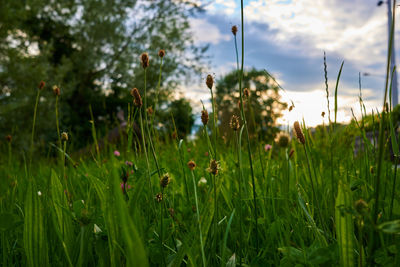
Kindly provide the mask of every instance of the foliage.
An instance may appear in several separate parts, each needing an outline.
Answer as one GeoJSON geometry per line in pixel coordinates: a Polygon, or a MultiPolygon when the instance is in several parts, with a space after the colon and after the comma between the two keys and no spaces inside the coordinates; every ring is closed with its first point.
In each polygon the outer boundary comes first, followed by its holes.
{"type": "Polygon", "coordinates": [[[69,132],[77,137],[75,141],[78,146],[84,145],[86,136],[90,136],[90,124],[89,103],[95,115],[95,121],[107,126],[114,120],[117,107],[127,109],[127,103],[130,98],[129,92],[132,87],[137,87],[143,94],[144,84],[144,72],[140,65],[139,57],[141,53],[147,51],[150,56],[150,66],[147,70],[147,91],[149,95],[149,107],[153,102],[158,80],[160,61],[158,54],[159,49],[166,49],[166,55],[163,59],[163,68],[159,104],[163,103],[178,83],[200,69],[201,57],[206,48],[194,45],[188,19],[189,15],[202,10],[190,1],[138,1],[134,0],[118,1],[95,0],[81,1],[62,0],[58,1],[49,0],[13,1],[2,0],[0,12],[0,131],[2,135],[13,133],[18,143],[26,147],[28,138],[37,86],[42,79],[47,84],[42,94],[38,115],[41,119],[37,128],[41,140],[55,142],[57,138],[54,126],[55,117],[53,113],[55,102],[51,88],[56,84],[61,87],[60,110],[60,128],[69,132]]]}
{"type": "MultiPolygon", "coordinates": [[[[243,97],[246,117],[248,118],[249,132],[251,136],[259,136],[261,140],[272,141],[279,130],[275,121],[281,116],[281,111],[286,108],[287,104],[280,101],[279,88],[274,81],[261,70],[253,69],[244,71],[242,85],[243,88],[248,88],[250,93],[249,97],[243,97]]],[[[232,71],[217,81],[216,86],[216,101],[218,108],[218,115],[220,123],[219,127],[221,135],[229,135],[229,122],[233,114],[240,115],[238,87],[239,88],[237,72],[232,71]]]]}

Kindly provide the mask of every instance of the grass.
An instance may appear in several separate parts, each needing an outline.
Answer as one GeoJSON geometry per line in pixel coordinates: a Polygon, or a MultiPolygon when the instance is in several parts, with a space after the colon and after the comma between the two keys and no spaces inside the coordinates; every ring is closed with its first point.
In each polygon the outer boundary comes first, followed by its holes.
{"type": "MultiPolygon", "coordinates": [[[[394,151],[396,164],[399,152],[395,125],[392,119],[392,107],[386,104],[386,98],[391,97],[390,66],[388,61],[386,89],[383,110],[374,119],[379,121],[379,139],[376,147],[367,139],[364,124],[366,113],[357,124],[341,125],[336,123],[338,85],[343,63],[336,80],[334,111],[335,120],[331,123],[329,101],[328,106],[329,124],[312,132],[302,123],[304,142],[300,143],[294,138],[286,145],[272,144],[272,150],[264,151],[258,137],[250,137],[244,111],[241,82],[244,65],[244,31],[242,22],[241,30],[242,54],[240,67],[235,34],[235,48],[241,105],[241,125],[236,127],[232,139],[224,141],[218,133],[218,107],[212,102],[213,126],[204,123],[201,137],[191,141],[165,137],[159,139],[151,117],[147,117],[145,90],[144,105],[129,105],[128,124],[128,139],[116,144],[107,144],[100,150],[97,141],[97,134],[90,106],[93,149],[91,156],[84,158],[73,156],[68,139],[57,139],[59,146],[49,145],[59,155],[34,157],[36,117],[32,129],[32,140],[28,159],[18,157],[10,137],[0,146],[0,172],[0,259],[2,266],[257,266],[366,266],[377,265],[400,266],[400,201],[397,171],[390,159],[389,148],[394,151]],[[354,154],[354,138],[348,137],[351,130],[363,137],[364,146],[359,153],[354,154]],[[132,121],[140,123],[141,137],[133,136],[132,121]],[[160,180],[167,172],[172,181],[161,187],[160,180]],[[187,165],[192,160],[197,163],[195,169],[187,165]]],[[[41,103],[36,101],[33,117],[41,103]]],[[[161,79],[162,63],[161,59],[158,87],[161,79]]],[[[324,76],[327,82],[326,59],[324,76]]],[[[360,107],[362,110],[362,98],[360,92],[360,107]]],[[[212,89],[209,98],[214,99],[212,89]]]]}

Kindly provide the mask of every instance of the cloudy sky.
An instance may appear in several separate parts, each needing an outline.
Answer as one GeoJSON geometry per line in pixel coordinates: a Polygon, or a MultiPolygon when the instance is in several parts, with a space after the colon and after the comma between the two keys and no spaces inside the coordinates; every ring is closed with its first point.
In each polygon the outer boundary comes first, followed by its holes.
{"type": "MultiPolygon", "coordinates": [[[[245,68],[254,67],[267,70],[274,75],[287,92],[282,92],[284,99],[294,101],[296,108],[291,113],[286,112],[281,124],[291,124],[295,120],[304,118],[309,126],[322,123],[321,111],[326,111],[326,99],[323,66],[323,51],[327,53],[329,87],[332,96],[341,62],[345,61],[338,92],[338,121],[349,121],[351,117],[350,107],[359,115],[358,94],[358,73],[369,73],[369,76],[362,76],[362,92],[364,101],[368,110],[381,106],[383,99],[383,93],[387,44],[387,4],[377,7],[377,0],[248,0],[244,2],[245,28],[245,68]]],[[[215,74],[217,79],[233,69],[235,65],[234,41],[230,26],[240,24],[240,0],[197,0],[206,5],[206,12],[190,20],[197,43],[210,44],[208,54],[211,58],[210,72],[215,74]]],[[[209,92],[201,82],[192,85],[184,94],[195,101],[194,106],[200,106],[196,101],[201,99],[206,101],[209,97],[209,92]]],[[[400,36],[396,35],[398,41],[400,36]]]]}

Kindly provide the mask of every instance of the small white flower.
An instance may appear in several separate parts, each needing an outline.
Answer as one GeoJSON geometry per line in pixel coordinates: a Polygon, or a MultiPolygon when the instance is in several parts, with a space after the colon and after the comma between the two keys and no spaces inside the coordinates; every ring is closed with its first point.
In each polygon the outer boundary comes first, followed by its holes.
{"type": "Polygon", "coordinates": [[[198,187],[202,187],[206,185],[207,183],[207,179],[206,181],[205,177],[201,177],[199,181],[198,182],[198,187]]]}
{"type": "Polygon", "coordinates": [[[42,195],[41,191],[39,191],[37,192],[38,196],[41,196],[42,195]]]}
{"type": "Polygon", "coordinates": [[[96,234],[102,232],[102,231],[95,223],[94,225],[94,233],[96,234]]]}

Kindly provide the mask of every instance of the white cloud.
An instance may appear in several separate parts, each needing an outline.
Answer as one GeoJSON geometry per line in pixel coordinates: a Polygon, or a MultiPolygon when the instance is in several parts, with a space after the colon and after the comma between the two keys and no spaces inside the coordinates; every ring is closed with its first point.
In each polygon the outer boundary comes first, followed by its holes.
{"type": "Polygon", "coordinates": [[[218,27],[210,23],[205,19],[193,18],[190,19],[190,24],[192,29],[194,33],[194,41],[197,43],[210,43],[215,45],[221,42],[222,41],[229,41],[232,37],[228,34],[224,34],[219,31],[218,27]]]}

